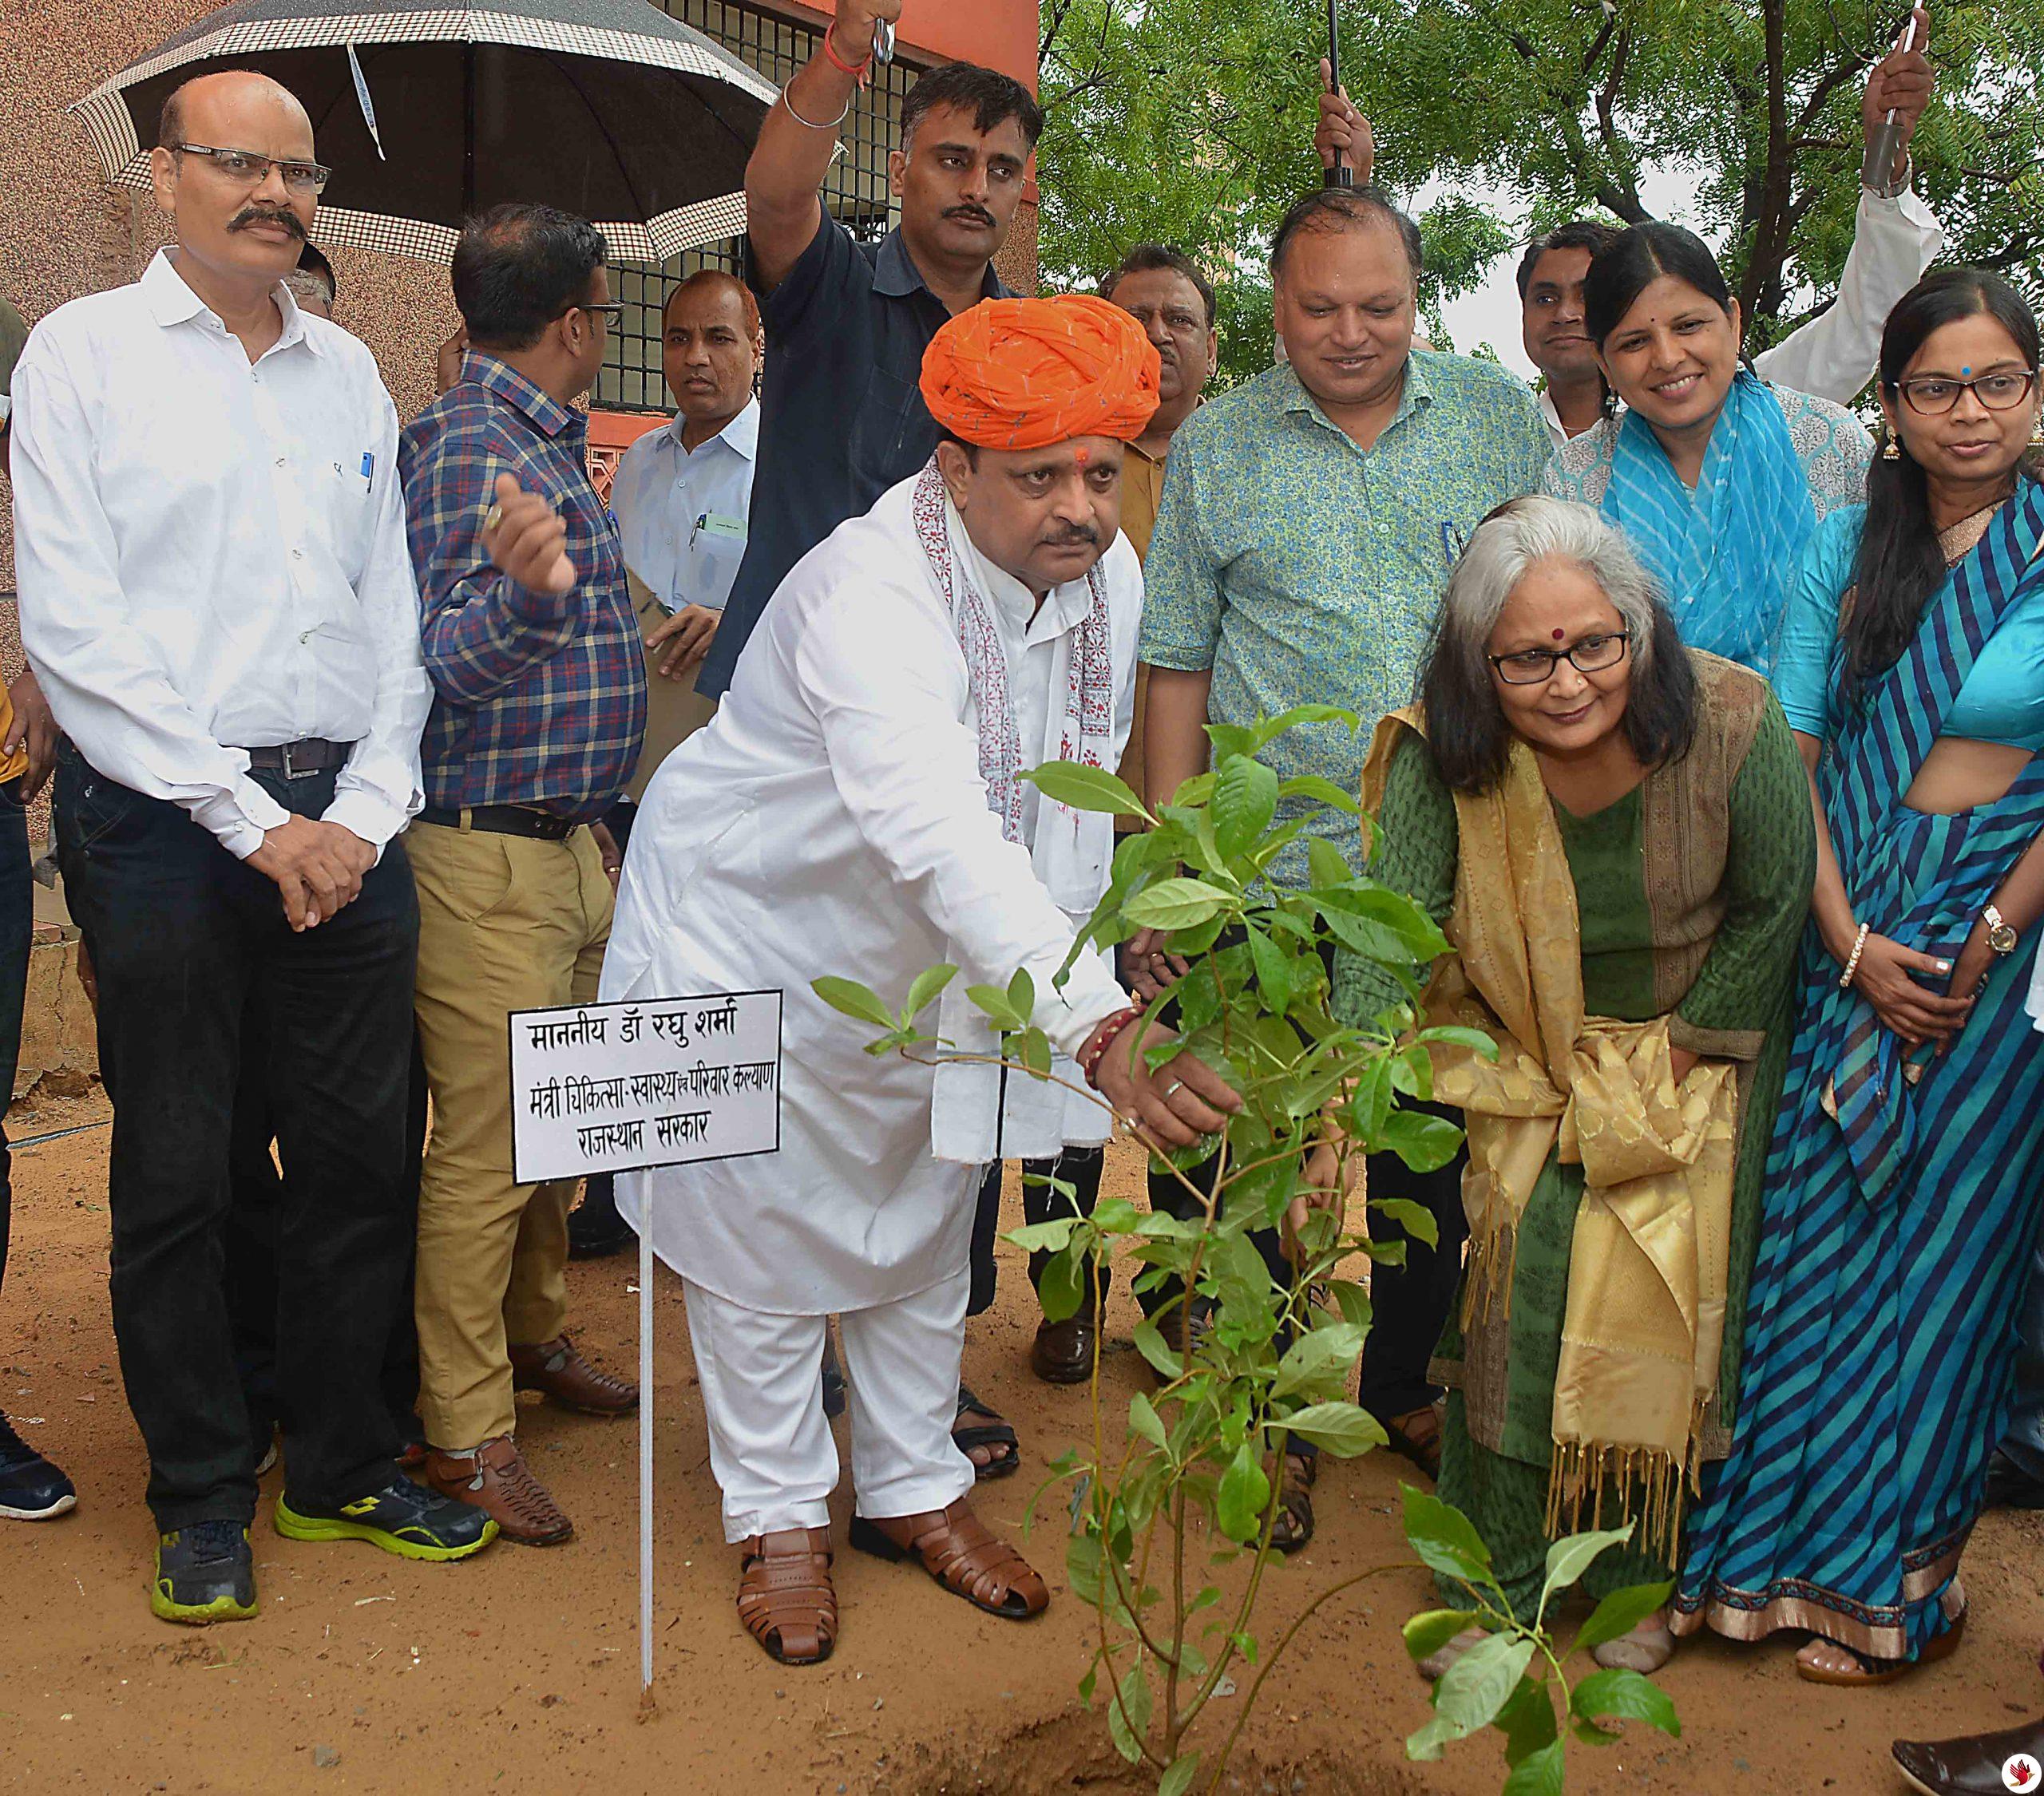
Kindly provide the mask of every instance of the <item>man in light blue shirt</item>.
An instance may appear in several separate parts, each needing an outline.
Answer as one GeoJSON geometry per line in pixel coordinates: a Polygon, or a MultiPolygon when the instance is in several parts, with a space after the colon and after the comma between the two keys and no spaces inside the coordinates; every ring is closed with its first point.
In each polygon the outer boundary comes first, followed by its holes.
{"type": "Polygon", "coordinates": [[[627,566],[649,589],[667,617],[656,626],[661,645],[672,644],[660,669],[669,678],[689,678],[711,645],[745,548],[759,425],[759,406],[753,391],[759,354],[759,317],[752,295],[735,275],[707,269],[692,275],[671,294],[664,314],[663,373],[677,412],[669,425],[642,437],[628,449],[615,477],[611,502],[621,529],[627,566]]]}

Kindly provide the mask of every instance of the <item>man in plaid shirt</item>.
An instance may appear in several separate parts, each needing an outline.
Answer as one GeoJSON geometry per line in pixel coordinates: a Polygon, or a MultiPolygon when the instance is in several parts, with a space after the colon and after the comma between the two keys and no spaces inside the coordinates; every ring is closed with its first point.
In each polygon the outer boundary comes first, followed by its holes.
{"type": "Polygon", "coordinates": [[[486,1509],[509,1541],[547,1545],[568,1539],[572,1525],[523,1462],[513,1441],[515,1390],[537,1388],[571,1410],[615,1416],[636,1406],[636,1387],[592,1368],[564,1335],[569,1181],[521,1186],[513,1179],[507,1013],[593,999],[612,919],[613,873],[591,829],[633,771],[645,725],[644,667],[617,532],[586,473],[584,417],[572,407],[600,369],[610,316],[604,239],[589,224],[541,206],[501,205],[473,222],[461,235],[451,275],[470,346],[461,379],[404,432],[400,453],[434,705],[421,747],[426,805],[406,837],[422,909],[416,1009],[435,1117],[421,1192],[416,1301],[429,1478],[438,1489],[486,1509]]]}

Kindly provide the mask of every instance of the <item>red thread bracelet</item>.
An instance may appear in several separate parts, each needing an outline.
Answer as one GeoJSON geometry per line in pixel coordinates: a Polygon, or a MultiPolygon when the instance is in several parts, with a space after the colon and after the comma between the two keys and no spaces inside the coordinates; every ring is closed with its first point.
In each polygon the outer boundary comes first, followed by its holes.
{"type": "Polygon", "coordinates": [[[1115,1011],[1103,1021],[1080,1050],[1076,1059],[1088,1086],[1098,1090],[1097,1070],[1111,1044],[1128,1026],[1141,1019],[1145,1012],[1140,1006],[1133,1006],[1115,1011]]]}
{"type": "Polygon", "coordinates": [[[836,53],[833,42],[834,27],[826,30],[823,40],[824,52],[830,63],[841,72],[852,77],[863,86],[869,77],[874,56],[869,48],[865,60],[855,65],[846,62],[836,53]]]}

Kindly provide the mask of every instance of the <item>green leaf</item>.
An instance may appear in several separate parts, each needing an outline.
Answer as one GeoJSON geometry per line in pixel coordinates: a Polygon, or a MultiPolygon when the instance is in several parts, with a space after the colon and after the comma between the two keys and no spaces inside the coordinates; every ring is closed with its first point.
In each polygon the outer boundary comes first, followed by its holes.
{"type": "Polygon", "coordinates": [[[1399,1198],[1369,1199],[1369,1207],[1398,1224],[1410,1238],[1430,1248],[1437,1248],[1439,1240],[1438,1221],[1430,1210],[1414,1200],[1399,1198]]]}
{"type": "Polygon", "coordinates": [[[1167,1344],[1156,1322],[1147,1319],[1136,1325],[1132,1332],[1132,1342],[1147,1363],[1167,1380],[1175,1380],[1182,1374],[1183,1367],[1178,1355],[1167,1344]]]}
{"type": "Polygon", "coordinates": [[[1650,1679],[1637,1671],[1619,1667],[1598,1671],[1575,1686],[1571,1699],[1571,1713],[1586,1721],[1617,1718],[1643,1721],[1674,1737],[1681,1737],[1681,1725],[1672,1699],[1650,1679]]]}
{"type": "Polygon", "coordinates": [[[1020,1029],[1028,1027],[1036,1004],[1036,993],[1033,979],[1026,968],[1017,968],[1009,981],[1007,995],[1013,1014],[1019,1019],[1016,1027],[1020,1029]]]}
{"type": "Polygon", "coordinates": [[[1205,881],[1186,877],[1172,877],[1157,881],[1132,896],[1123,907],[1124,917],[1139,927],[1173,931],[1192,928],[1217,916],[1230,899],[1230,894],[1205,881]]]}
{"type": "Polygon", "coordinates": [[[865,984],[838,976],[826,975],[811,980],[811,990],[829,1007],[846,1015],[892,1031],[897,1019],[876,994],[865,984]]]}
{"type": "Polygon", "coordinates": [[[1292,1434],[1313,1442],[1323,1450],[1342,1458],[1355,1457],[1385,1443],[1387,1437],[1381,1423],[1357,1405],[1341,1401],[1313,1404],[1282,1419],[1282,1425],[1292,1434]]]}
{"type": "Polygon", "coordinates": [[[1309,837],[1307,846],[1309,875],[1314,888],[1342,888],[1352,884],[1356,876],[1353,868],[1338,848],[1322,837],[1309,837]]]}
{"type": "Polygon", "coordinates": [[[1167,1439],[1163,1424],[1149,1397],[1140,1391],[1131,1395],[1129,1408],[1129,1430],[1131,1434],[1151,1442],[1160,1450],[1167,1449],[1167,1439]]]}
{"type": "Polygon", "coordinates": [[[1221,1478],[1217,1494],[1215,1522],[1225,1536],[1241,1544],[1254,1539],[1260,1530],[1263,1512],[1270,1498],[1270,1482],[1250,1444],[1245,1441],[1221,1478]]]}
{"type": "Polygon", "coordinates": [[[1337,1280],[1329,1281],[1329,1288],[1344,1320],[1365,1331],[1372,1325],[1373,1309],[1367,1289],[1354,1280],[1337,1280]]]}
{"type": "MultiPolygon", "coordinates": [[[[1243,726],[1210,722],[1203,727],[1211,745],[1212,758],[1216,765],[1226,757],[1253,755],[1259,745],[1255,730],[1243,726]]],[[[1181,802],[1195,802],[1198,801],[1181,799],[1181,802]]]]}
{"type": "Polygon", "coordinates": [[[1289,1396],[1332,1376],[1345,1384],[1349,1373],[1361,1359],[1365,1331],[1345,1322],[1317,1326],[1297,1338],[1283,1354],[1271,1391],[1272,1397],[1289,1396]]]}
{"type": "Polygon", "coordinates": [[[1052,1050],[1048,1036],[1042,1030],[1032,1027],[1020,1032],[1016,1039],[1017,1055],[1024,1068],[1034,1077],[1040,1080],[1049,1078],[1052,1066],[1052,1050]]]}
{"type": "Polygon", "coordinates": [[[1222,760],[1217,768],[1214,793],[1210,808],[1214,821],[1215,841],[1222,855],[1230,857],[1247,852],[1272,822],[1278,800],[1278,778],[1274,771],[1257,761],[1240,754],[1222,760]]]}
{"type": "Polygon", "coordinates": [[[1537,1648],[1535,1640],[1506,1633],[1494,1633],[1458,1657],[1436,1685],[1435,1715],[1452,1729],[1451,1738],[1463,1738],[1493,1723],[1518,1685],[1537,1648]]]}
{"type": "Polygon", "coordinates": [[[1467,1517],[1433,1494],[1401,1483],[1404,1533],[1423,1564],[1439,1575],[1472,1584],[1495,1585],[1490,1552],[1467,1517]]]}
{"type": "Polygon", "coordinates": [[[1083,1300],[1085,1280],[1079,1254],[1069,1249],[1054,1257],[1044,1268],[1037,1294],[1045,1319],[1052,1323],[1065,1321],[1077,1313],[1083,1300]]]}
{"type": "Polygon", "coordinates": [[[1118,1751],[1129,1763],[1140,1763],[1143,1754],[1140,1743],[1147,1735],[1152,1712],[1152,1698],[1146,1672],[1144,1656],[1139,1649],[1118,1687],[1118,1700],[1109,1707],[1110,1734],[1118,1751]]]}
{"type": "Polygon", "coordinates": [[[1322,908],[1321,916],[1325,925],[1343,946],[1366,959],[1390,966],[1408,966],[1416,959],[1398,933],[1384,924],[1368,920],[1330,905],[1322,908]]]}
{"type": "Polygon", "coordinates": [[[1319,775],[1294,776],[1282,781],[1279,790],[1281,798],[1303,797],[1313,799],[1353,816],[1360,814],[1360,803],[1357,797],[1319,775]]]}
{"type": "Polygon", "coordinates": [[[1250,923],[1246,931],[1258,983],[1266,1003],[1272,1011],[1281,1015],[1290,1008],[1294,989],[1292,957],[1276,943],[1266,931],[1250,923]]]}
{"type": "Polygon", "coordinates": [[[1099,1607],[1104,1577],[1103,1554],[1099,1541],[1090,1533],[1073,1533],[1068,1537],[1066,1549],[1066,1568],[1068,1583],[1073,1595],[1090,1608],[1099,1607]]]}
{"type": "Polygon", "coordinates": [[[1519,1760],[1512,1767],[1502,1788],[1501,1796],[1560,1796],[1564,1788],[1564,1747],[1558,1738],[1519,1760]]]}
{"type": "Polygon", "coordinates": [[[1448,1164],[1460,1150],[1464,1138],[1462,1129],[1445,1118],[1418,1111],[1400,1111],[1388,1117],[1379,1137],[1381,1149],[1396,1153],[1407,1166],[1416,1173],[1431,1172],[1448,1164]]]}
{"type": "Polygon", "coordinates": [[[1157,1796],[1182,1796],[1191,1786],[1197,1775],[1202,1757],[1201,1752],[1193,1751],[1182,1755],[1173,1762],[1159,1779],[1157,1796]]]}
{"type": "Polygon", "coordinates": [[[1629,1541],[1634,1531],[1634,1524],[1630,1522],[1618,1529],[1578,1533],[1551,1542],[1547,1554],[1541,1607],[1543,1613],[1551,1597],[1575,1584],[1597,1557],[1610,1548],[1629,1541]]]}
{"type": "Polygon", "coordinates": [[[1028,1016],[1016,1015],[1011,1004],[1007,992],[997,987],[976,984],[967,987],[967,997],[999,1028],[1005,1031],[1016,1031],[1028,1027],[1028,1016]]]}
{"type": "Polygon", "coordinates": [[[1005,1233],[1003,1239],[1028,1252],[1057,1252],[1065,1248],[1075,1228],[1079,1226],[1079,1218],[1067,1216],[1036,1224],[1028,1224],[1005,1233]]]}
{"type": "Polygon", "coordinates": [[[1624,1636],[1666,1602],[1673,1590],[1672,1584],[1630,1587],[1610,1592],[1600,1601],[1575,1640],[1571,1650],[1586,1650],[1624,1636]]]}
{"type": "Polygon", "coordinates": [[[1404,1623],[1403,1633],[1406,1650],[1416,1663],[1428,1657],[1478,1620],[1478,1612],[1463,1609],[1436,1609],[1416,1614],[1404,1623]]]}
{"type": "Polygon", "coordinates": [[[1134,791],[1112,772],[1081,763],[1060,760],[1024,771],[1020,776],[1056,802],[1081,811],[1148,817],[1150,814],[1134,791]]]}
{"type": "Polygon", "coordinates": [[[1505,1754],[1507,1764],[1515,1767],[1523,1760],[1558,1741],[1559,1735],[1552,1696],[1547,1683],[1524,1677],[1507,1701],[1494,1724],[1505,1735],[1505,1754]]]}
{"type": "Polygon", "coordinates": [[[1255,727],[1256,747],[1260,748],[1291,729],[1305,725],[1339,722],[1345,725],[1352,735],[1361,725],[1357,712],[1323,702],[1301,704],[1262,720],[1255,727]]]}
{"type": "Polygon", "coordinates": [[[1494,1061],[1498,1053],[1496,1040],[1480,1030],[1459,1026],[1437,1026],[1420,1031],[1415,1037],[1416,1042],[1428,1044],[1437,1043],[1461,1046],[1494,1061]]]}
{"type": "Polygon", "coordinates": [[[959,970],[955,965],[943,963],[925,969],[912,983],[905,1008],[905,1015],[912,1018],[917,1015],[949,985],[959,970]]]}

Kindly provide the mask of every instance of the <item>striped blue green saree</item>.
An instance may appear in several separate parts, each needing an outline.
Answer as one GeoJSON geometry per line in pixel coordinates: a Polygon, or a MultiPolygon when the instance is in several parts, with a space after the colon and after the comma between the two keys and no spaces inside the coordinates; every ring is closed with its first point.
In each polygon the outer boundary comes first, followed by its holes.
{"type": "MultiPolygon", "coordinates": [[[[1812,928],[1806,939],[1798,1030],[1769,1160],[1732,1455],[1703,1474],[1701,1500],[1691,1517],[1676,1606],[1676,1628],[1755,1640],[1781,1628],[1805,1628],[1874,1658],[1913,1659],[1959,1614],[1955,1576],[2009,1402],[2014,1319],[2044,1191],[2044,1044],[2023,1009],[2029,952],[1997,963],[1950,1051],[1915,1070],[1862,999],[1841,989],[1812,928]]],[[[2035,758],[2002,800],[1955,816],[1924,815],[1901,803],[1982,647],[2003,617],[2044,585],[2044,487],[2026,481],[1929,603],[1910,649],[1835,733],[1822,783],[1826,815],[1856,916],[1878,932],[1923,951],[1955,956],[1983,904],[2044,824],[2044,756],[2035,758]]]]}

